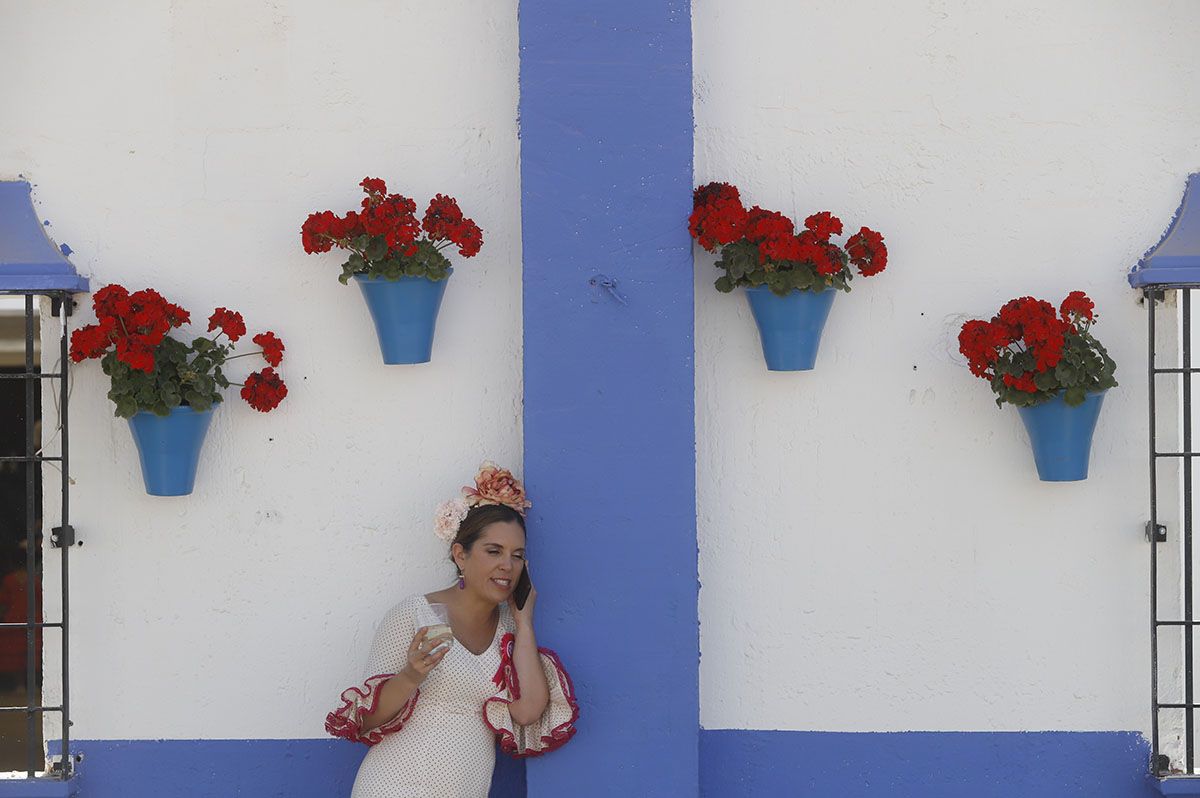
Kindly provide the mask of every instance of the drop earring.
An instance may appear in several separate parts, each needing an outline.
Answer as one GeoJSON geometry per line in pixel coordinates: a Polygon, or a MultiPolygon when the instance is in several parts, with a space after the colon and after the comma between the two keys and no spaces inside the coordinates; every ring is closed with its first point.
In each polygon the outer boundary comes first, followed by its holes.
{"type": "Polygon", "coordinates": [[[457,587],[461,590],[465,589],[465,581],[464,576],[460,571],[457,583],[457,587]]]}

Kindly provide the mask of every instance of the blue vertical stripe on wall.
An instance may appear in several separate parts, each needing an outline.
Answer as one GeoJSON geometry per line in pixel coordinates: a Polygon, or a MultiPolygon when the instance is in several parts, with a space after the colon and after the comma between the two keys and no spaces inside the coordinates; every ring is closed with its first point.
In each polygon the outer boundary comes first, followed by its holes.
{"type": "Polygon", "coordinates": [[[698,792],[698,641],[694,471],[693,271],[686,223],[692,182],[692,96],[690,3],[685,0],[614,0],[605,3],[522,0],[519,6],[524,355],[524,472],[531,492],[530,571],[539,590],[539,643],[559,649],[574,679],[583,710],[577,738],[561,750],[527,764],[528,793],[532,796],[689,796],[698,792]]]}

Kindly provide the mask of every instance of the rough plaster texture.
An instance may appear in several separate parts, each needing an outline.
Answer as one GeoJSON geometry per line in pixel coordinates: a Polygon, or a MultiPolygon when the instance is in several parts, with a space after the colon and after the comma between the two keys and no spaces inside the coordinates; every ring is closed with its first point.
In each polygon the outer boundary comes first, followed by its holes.
{"type": "MultiPolygon", "coordinates": [[[[233,395],[213,422],[193,496],[168,500],[144,495],[126,422],[112,418],[105,380],[95,362],[75,368],[71,411],[72,519],[85,543],[72,558],[74,736],[81,738],[321,738],[323,718],[342,688],[358,679],[375,624],[394,599],[447,584],[451,573],[429,523],[434,504],[454,494],[484,456],[520,466],[521,365],[516,3],[105,3],[53,3],[5,3],[0,36],[0,174],[32,179],[40,212],[96,287],[111,281],[157,288],[202,319],[218,304],[241,310],[253,330],[273,329],[286,341],[289,396],[279,411],[260,416],[233,395]],[[482,255],[459,265],[446,293],[431,365],[384,368],[359,291],[337,284],[337,255],[306,256],[298,232],[307,212],[354,207],[363,175],[378,176],[422,204],[437,191],[454,194],[486,231],[482,255]]],[[[57,554],[47,554],[47,594],[55,595],[57,554]]]]}
{"type": "Polygon", "coordinates": [[[854,230],[863,223],[885,233],[891,252],[889,269],[836,300],[815,372],[768,374],[744,297],[717,294],[711,257],[697,256],[697,404],[702,723],[705,727],[813,730],[1144,730],[1148,728],[1147,515],[1145,320],[1123,275],[1157,239],[1178,203],[1186,175],[1200,167],[1200,55],[1194,46],[1200,7],[1192,3],[864,3],[699,0],[694,4],[696,181],[734,180],[751,201],[794,216],[832,209],[854,230]],[[991,315],[1008,298],[1030,293],[1056,301],[1075,288],[1090,292],[1103,316],[1096,331],[1118,362],[1121,386],[1105,400],[1087,482],[1039,484],[1023,430],[1013,409],[997,410],[986,385],[970,376],[956,351],[956,332],[964,319],[991,315]]]}

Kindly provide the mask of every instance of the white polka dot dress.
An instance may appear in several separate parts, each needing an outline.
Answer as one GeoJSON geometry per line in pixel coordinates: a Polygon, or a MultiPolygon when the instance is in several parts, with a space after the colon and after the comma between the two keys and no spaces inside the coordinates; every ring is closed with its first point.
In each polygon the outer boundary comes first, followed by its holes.
{"type": "Polygon", "coordinates": [[[514,624],[508,604],[500,604],[500,617],[493,643],[480,655],[474,655],[457,641],[395,718],[374,729],[362,729],[361,717],[374,709],[380,687],[406,665],[408,648],[418,628],[438,623],[423,595],[407,598],[388,613],[378,629],[368,661],[366,682],[343,692],[341,706],[327,716],[326,729],[333,735],[367,743],[371,748],[360,767],[350,798],[487,798],[494,764],[496,738],[504,751],[516,757],[543,754],[564,744],[574,733],[578,710],[570,680],[554,652],[539,648],[551,700],[537,724],[514,726],[506,708],[520,692],[511,658],[514,624]]]}

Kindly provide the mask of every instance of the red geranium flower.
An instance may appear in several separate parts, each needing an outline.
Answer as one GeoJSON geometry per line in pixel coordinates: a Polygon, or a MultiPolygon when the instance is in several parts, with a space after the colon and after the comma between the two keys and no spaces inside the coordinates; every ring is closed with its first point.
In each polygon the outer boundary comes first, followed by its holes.
{"type": "Polygon", "coordinates": [[[1068,406],[1078,406],[1087,396],[1118,385],[1114,377],[1116,365],[1104,348],[1091,334],[1089,326],[1076,323],[1093,315],[1094,304],[1081,292],[1072,292],[1058,310],[1048,302],[1028,296],[1016,298],[1005,303],[990,321],[970,320],[963,325],[959,334],[959,350],[967,359],[971,373],[990,382],[998,404],[1008,402],[1021,407],[1030,407],[1061,395],[1068,406]]]}
{"type": "Polygon", "coordinates": [[[872,276],[881,272],[886,268],[887,260],[887,249],[884,243],[882,235],[864,226],[860,231],[849,238],[846,243],[846,251],[850,258],[850,262],[855,265],[863,276],[872,276]]]}
{"type": "Polygon", "coordinates": [[[748,214],[738,198],[736,192],[731,196],[713,195],[707,202],[696,206],[689,218],[689,231],[702,247],[709,251],[738,240],[744,236],[748,214]]]}
{"type": "Polygon", "coordinates": [[[1063,301],[1060,306],[1061,318],[1065,321],[1070,321],[1070,315],[1076,315],[1090,322],[1094,319],[1094,302],[1082,291],[1072,291],[1063,301]]]}
{"type": "Polygon", "coordinates": [[[366,195],[362,200],[360,209],[339,217],[331,211],[310,214],[301,229],[302,244],[307,253],[324,253],[336,247],[352,253],[342,265],[341,281],[345,283],[353,276],[377,276],[392,280],[404,276],[423,276],[433,280],[444,279],[451,265],[443,253],[448,242],[456,246],[461,257],[474,257],[483,245],[483,232],[475,222],[465,216],[454,197],[438,194],[431,200],[423,218],[417,216],[415,200],[396,193],[388,193],[384,180],[368,177],[359,183],[366,195]],[[423,242],[432,242],[436,251],[417,258],[423,242]]]}
{"type": "Polygon", "coordinates": [[[460,255],[464,257],[472,257],[480,251],[483,241],[483,234],[481,228],[470,219],[464,219],[462,223],[450,231],[450,240],[458,247],[460,255]]]}
{"type": "MultiPolygon", "coordinates": [[[[101,357],[104,371],[110,377],[117,416],[128,418],[139,412],[161,413],[183,403],[201,412],[221,400],[220,389],[229,385],[220,372],[233,357],[233,343],[246,335],[246,326],[241,314],[223,307],[217,308],[209,319],[209,332],[221,330],[213,339],[195,338],[190,343],[167,337],[168,331],[191,321],[188,311],[164,298],[159,292],[149,287],[131,294],[123,287],[115,284],[98,289],[93,298],[99,321],[72,331],[68,356],[75,362],[101,357]],[[129,367],[113,368],[117,362],[129,367]],[[196,379],[201,375],[211,377],[206,380],[196,379]]],[[[278,405],[287,392],[286,386],[272,368],[281,362],[285,348],[283,342],[270,330],[253,337],[269,367],[251,376],[242,392],[249,403],[264,412],[278,405]]]]}
{"type": "Polygon", "coordinates": [[[283,354],[285,348],[283,342],[270,331],[256,335],[252,339],[253,343],[257,344],[263,349],[262,353],[265,361],[271,366],[278,366],[282,360],[283,354]]]}
{"type": "Polygon", "coordinates": [[[1001,324],[1012,340],[1024,340],[1025,347],[1033,352],[1036,358],[1036,367],[1039,372],[1055,367],[1061,359],[1068,325],[1059,318],[1052,305],[1047,302],[1030,297],[1022,297],[1006,303],[993,321],[1001,324]]]}
{"type": "Polygon", "coordinates": [[[96,291],[93,297],[93,307],[98,318],[120,318],[129,313],[130,307],[127,290],[119,284],[110,284],[96,291]]]}
{"type": "Polygon", "coordinates": [[[149,373],[153,373],[155,367],[154,348],[156,344],[152,344],[146,337],[138,335],[126,335],[116,339],[116,352],[117,359],[127,364],[134,369],[149,373]]]}
{"type": "Polygon", "coordinates": [[[794,235],[795,231],[793,222],[781,213],[764,209],[754,206],[749,211],[745,231],[745,236],[749,241],[760,242],[769,238],[773,238],[794,235]]]}
{"type": "Polygon", "coordinates": [[[822,211],[806,218],[805,227],[812,232],[819,241],[828,241],[832,235],[840,235],[843,231],[842,222],[828,211],[822,211]]]}
{"type": "Polygon", "coordinates": [[[799,260],[804,250],[798,238],[792,234],[765,239],[759,243],[759,254],[760,262],[775,261],[795,261],[799,260]]]}
{"type": "Polygon", "coordinates": [[[1034,382],[1034,372],[1025,372],[1018,377],[1011,374],[1003,374],[1003,382],[1007,385],[1021,391],[1029,393],[1036,393],[1038,390],[1034,382]]]}
{"type": "Polygon", "coordinates": [[[268,412],[278,406],[287,394],[287,387],[272,368],[268,367],[259,372],[250,373],[240,393],[241,397],[255,409],[261,412],[268,412]]]}
{"type": "Polygon", "coordinates": [[[462,223],[465,218],[456,200],[452,197],[437,194],[430,202],[422,221],[422,227],[432,240],[436,241],[445,240],[451,238],[450,231],[462,223]]]}
{"type": "Polygon", "coordinates": [[[420,234],[420,224],[415,215],[416,205],[413,200],[398,194],[391,194],[384,196],[374,194],[363,200],[363,212],[358,216],[367,235],[384,237],[390,250],[410,256],[415,253],[414,243],[420,234]]]}
{"type": "Polygon", "coordinates": [[[959,335],[959,350],[968,360],[968,364],[972,374],[976,376],[990,379],[994,375],[992,369],[1002,349],[1011,343],[1002,326],[981,320],[972,320],[964,324],[959,335]]]}
{"type": "Polygon", "coordinates": [[[689,232],[702,248],[712,252],[727,246],[716,265],[727,273],[716,282],[717,289],[728,293],[733,287],[763,284],[763,272],[782,276],[766,281],[780,296],[791,290],[816,290],[830,287],[848,291],[853,274],[846,264],[853,263],[864,277],[879,274],[887,265],[887,251],[881,235],[864,227],[850,239],[846,250],[830,239],[843,233],[843,222],[827,210],[808,215],[803,228],[798,233],[794,222],[786,214],[756,206],[744,208],[738,188],[728,183],[713,182],[694,188],[693,210],[689,218],[689,232]],[[746,264],[745,257],[752,252],[757,257],[758,267],[746,264]]]}
{"type": "Polygon", "coordinates": [[[99,323],[82,327],[72,332],[69,354],[73,362],[78,363],[85,359],[101,357],[113,342],[113,334],[118,322],[112,317],[105,317],[99,323]]]}
{"type": "Polygon", "coordinates": [[[212,332],[219,327],[232,344],[246,334],[246,326],[240,313],[221,307],[215,310],[209,319],[208,331],[212,332]]]}
{"type": "Polygon", "coordinates": [[[359,185],[363,188],[366,193],[383,195],[387,193],[386,183],[382,179],[366,177],[359,185]]]}
{"type": "Polygon", "coordinates": [[[735,186],[724,182],[710,182],[695,189],[693,195],[693,207],[700,207],[716,200],[732,200],[740,202],[740,192],[735,186]]]}

